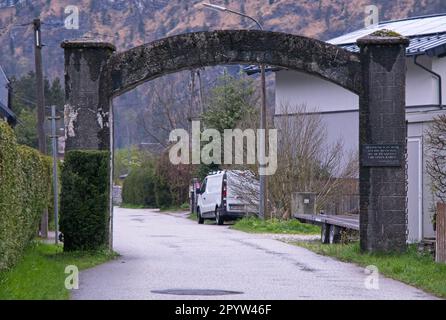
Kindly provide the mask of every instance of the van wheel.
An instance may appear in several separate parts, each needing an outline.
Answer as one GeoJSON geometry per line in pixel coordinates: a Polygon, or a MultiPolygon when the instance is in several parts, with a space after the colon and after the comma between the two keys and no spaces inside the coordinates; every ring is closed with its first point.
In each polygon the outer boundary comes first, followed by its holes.
{"type": "Polygon", "coordinates": [[[217,206],[215,211],[216,223],[218,225],[222,225],[224,224],[224,220],[222,216],[221,218],[220,211],[217,206]]]}
{"type": "Polygon", "coordinates": [[[204,223],[204,219],[201,214],[199,207],[197,210],[197,218],[198,224],[202,224],[204,223]]]}

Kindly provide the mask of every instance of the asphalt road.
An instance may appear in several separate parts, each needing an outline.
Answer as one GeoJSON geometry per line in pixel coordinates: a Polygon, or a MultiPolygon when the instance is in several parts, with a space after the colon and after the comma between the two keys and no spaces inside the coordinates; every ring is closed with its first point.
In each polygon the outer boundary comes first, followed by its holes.
{"type": "Polygon", "coordinates": [[[396,281],[379,276],[379,289],[367,289],[365,285],[366,274],[363,268],[312,253],[308,250],[265,237],[231,230],[227,226],[207,225],[199,225],[183,216],[156,212],[152,210],[140,210],[115,208],[115,233],[114,238],[115,250],[121,255],[118,259],[86,271],[80,273],[80,288],[72,292],[72,299],[248,299],[432,299],[433,297],[419,290],[396,281]],[[231,292],[224,296],[219,290],[231,292]],[[218,294],[210,296],[201,294],[218,294]]]}

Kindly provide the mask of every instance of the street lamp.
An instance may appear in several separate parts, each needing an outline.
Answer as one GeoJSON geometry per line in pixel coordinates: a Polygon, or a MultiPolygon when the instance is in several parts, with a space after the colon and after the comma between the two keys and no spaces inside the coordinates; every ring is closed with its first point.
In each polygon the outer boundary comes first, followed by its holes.
{"type": "Polygon", "coordinates": [[[237,11],[221,6],[209,3],[202,3],[203,6],[207,8],[222,12],[227,12],[235,14],[249,19],[255,22],[261,31],[262,29],[263,31],[263,26],[261,25],[259,21],[252,17],[237,11]]]}
{"type": "MultiPolygon", "coordinates": [[[[265,65],[261,64],[259,65],[261,72],[261,110],[260,129],[266,130],[263,132],[265,133],[260,135],[260,148],[259,153],[260,159],[264,160],[266,152],[266,134],[267,130],[266,93],[265,65]]],[[[267,177],[262,169],[265,165],[259,162],[260,189],[260,193],[259,214],[260,218],[264,219],[266,214],[267,208],[267,177]]],[[[203,6],[210,9],[222,12],[227,12],[238,15],[251,20],[255,22],[259,29],[263,31],[263,27],[258,20],[252,17],[240,12],[221,6],[209,3],[202,3],[203,6]]]]}

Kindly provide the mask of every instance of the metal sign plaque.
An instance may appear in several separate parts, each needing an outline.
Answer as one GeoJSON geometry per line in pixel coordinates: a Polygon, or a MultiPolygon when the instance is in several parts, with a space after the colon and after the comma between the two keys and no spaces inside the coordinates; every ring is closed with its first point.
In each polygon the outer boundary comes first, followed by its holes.
{"type": "Polygon", "coordinates": [[[374,167],[400,166],[402,165],[403,159],[403,147],[400,145],[374,145],[369,144],[367,145],[363,145],[361,158],[363,166],[374,167]]]}

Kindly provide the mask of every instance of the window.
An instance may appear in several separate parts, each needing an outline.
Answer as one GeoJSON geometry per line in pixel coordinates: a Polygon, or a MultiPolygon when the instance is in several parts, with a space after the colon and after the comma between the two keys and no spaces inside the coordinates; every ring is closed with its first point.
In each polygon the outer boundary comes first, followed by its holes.
{"type": "Polygon", "coordinates": [[[204,194],[202,193],[204,193],[206,189],[207,179],[205,179],[202,184],[200,191],[200,193],[204,194]]]}
{"type": "Polygon", "coordinates": [[[210,193],[218,193],[220,190],[220,183],[221,177],[212,177],[208,179],[207,190],[210,193]]]}

